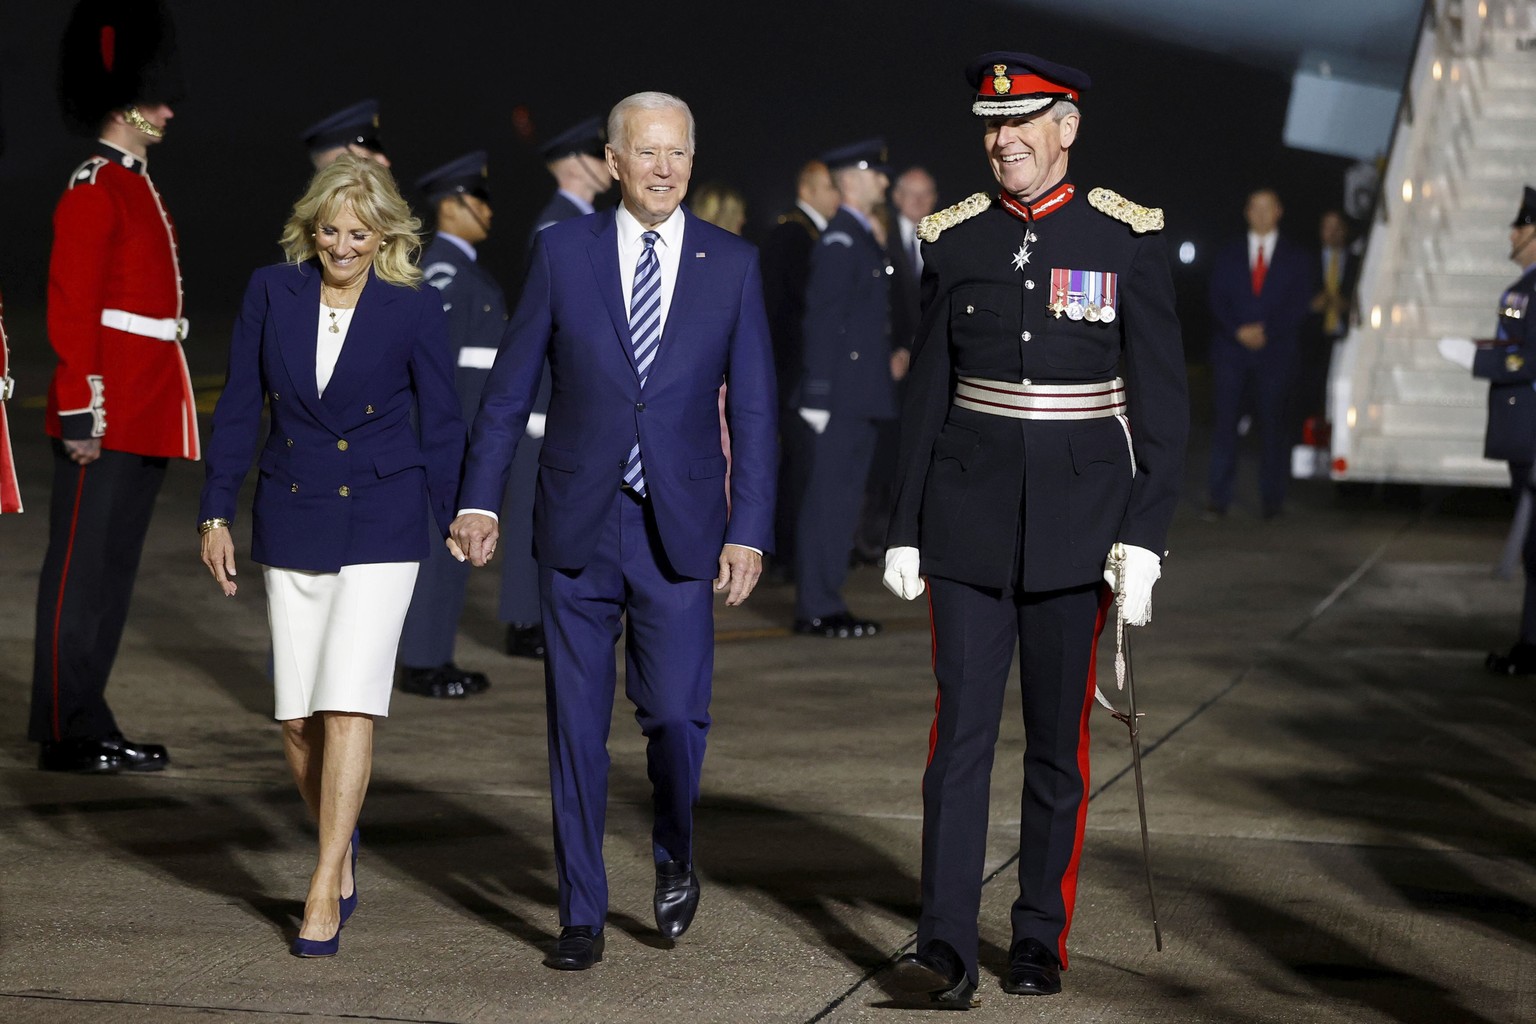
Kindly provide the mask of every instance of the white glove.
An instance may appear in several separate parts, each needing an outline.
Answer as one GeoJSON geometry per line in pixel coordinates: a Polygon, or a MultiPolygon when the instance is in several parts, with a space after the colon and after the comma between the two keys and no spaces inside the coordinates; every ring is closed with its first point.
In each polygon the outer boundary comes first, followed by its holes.
{"type": "Polygon", "coordinates": [[[1116,543],[1106,564],[1104,580],[1116,594],[1121,595],[1122,608],[1126,624],[1141,626],[1148,624],[1151,616],[1151,594],[1154,584],[1160,577],[1160,558],[1150,550],[1133,545],[1116,543]],[[1123,571],[1123,579],[1118,578],[1115,570],[1117,563],[1123,571]]]}
{"type": "Polygon", "coordinates": [[[525,430],[527,436],[534,439],[541,439],[544,435],[545,431],[547,414],[533,412],[529,414],[525,430]]]}
{"type": "Polygon", "coordinates": [[[884,559],[884,573],[882,579],[884,585],[891,593],[905,600],[914,600],[924,592],[925,584],[920,574],[920,556],[919,549],[914,547],[895,547],[887,550],[884,559]]]}
{"type": "Polygon", "coordinates": [[[805,408],[801,407],[798,412],[800,416],[818,436],[824,432],[830,420],[830,414],[828,410],[805,408]]]}
{"type": "Polygon", "coordinates": [[[1473,341],[1467,338],[1444,337],[1439,340],[1437,347],[1440,354],[1443,358],[1469,371],[1472,369],[1477,347],[1473,341]]]}

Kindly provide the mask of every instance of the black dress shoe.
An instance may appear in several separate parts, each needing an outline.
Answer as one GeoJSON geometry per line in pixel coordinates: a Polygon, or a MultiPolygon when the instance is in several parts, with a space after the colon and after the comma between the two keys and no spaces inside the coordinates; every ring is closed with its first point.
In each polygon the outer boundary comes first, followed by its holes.
{"type": "Polygon", "coordinates": [[[1521,642],[1514,645],[1506,655],[1491,651],[1485,661],[1485,668],[1492,674],[1514,676],[1536,674],[1536,645],[1521,642]]]}
{"type": "Polygon", "coordinates": [[[700,887],[696,876],[692,870],[674,859],[656,865],[656,881],[654,897],[654,909],[657,926],[662,935],[670,939],[677,939],[688,929],[696,913],[700,895],[700,887]]]}
{"type": "Polygon", "coordinates": [[[114,773],[127,767],[126,758],[121,750],[107,746],[105,740],[95,739],[71,739],[60,741],[45,741],[40,744],[38,768],[45,771],[80,773],[114,773]]]}
{"type": "Polygon", "coordinates": [[[929,941],[919,951],[902,955],[894,965],[894,979],[897,986],[906,992],[927,994],[931,1009],[966,1010],[980,1004],[975,995],[978,984],[969,977],[959,956],[947,943],[940,941],[929,941]]]}
{"type": "Polygon", "coordinates": [[[470,694],[475,694],[484,692],[490,688],[490,682],[485,673],[463,669],[451,662],[439,669],[445,675],[458,677],[462,683],[466,692],[470,694]]]}
{"type": "Polygon", "coordinates": [[[448,671],[446,666],[428,668],[403,667],[398,689],[406,693],[433,698],[459,699],[465,697],[470,692],[462,674],[448,671]]]}
{"type": "Polygon", "coordinates": [[[565,971],[576,971],[587,970],[603,960],[604,936],[602,930],[587,926],[569,926],[562,929],[554,949],[543,961],[544,965],[553,969],[565,971]]]}
{"type": "Polygon", "coordinates": [[[103,749],[114,751],[123,759],[123,768],[130,771],[143,772],[162,771],[169,763],[169,755],[165,746],[157,744],[150,744],[129,740],[120,733],[116,733],[99,742],[103,749]]]}
{"type": "Polygon", "coordinates": [[[796,619],[793,625],[793,632],[798,635],[819,636],[829,638],[854,638],[874,636],[880,631],[880,624],[874,621],[860,619],[845,611],[827,617],[804,619],[796,619]]]}
{"type": "Polygon", "coordinates": [[[547,651],[543,630],[540,624],[525,625],[513,623],[508,625],[506,637],[506,652],[509,656],[543,660],[547,651]]]}
{"type": "Polygon", "coordinates": [[[1061,992],[1060,970],[1057,958],[1042,942],[1033,938],[1027,938],[1015,943],[1010,953],[1010,967],[1002,986],[1005,993],[1021,995],[1049,995],[1061,992]]]}

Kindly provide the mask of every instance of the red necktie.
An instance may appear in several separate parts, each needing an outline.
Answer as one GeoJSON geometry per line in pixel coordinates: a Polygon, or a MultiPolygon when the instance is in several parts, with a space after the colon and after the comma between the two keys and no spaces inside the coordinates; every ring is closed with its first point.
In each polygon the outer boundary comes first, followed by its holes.
{"type": "Polygon", "coordinates": [[[1262,291],[1267,269],[1264,257],[1263,243],[1257,248],[1257,253],[1251,274],[1251,281],[1252,291],[1255,296],[1259,296],[1262,291]]]}

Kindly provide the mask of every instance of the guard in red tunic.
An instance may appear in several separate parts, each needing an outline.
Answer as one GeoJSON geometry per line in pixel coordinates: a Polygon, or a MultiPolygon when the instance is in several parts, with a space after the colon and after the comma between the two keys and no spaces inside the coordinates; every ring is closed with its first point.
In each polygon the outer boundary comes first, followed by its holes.
{"type": "Polygon", "coordinates": [[[29,738],[41,744],[39,768],[57,771],[159,770],[169,762],[165,747],[125,740],[103,696],[122,634],[145,536],[169,458],[199,459],[200,449],[192,389],[181,344],[186,335],[176,230],[147,172],[147,151],[163,139],[181,91],[171,20],[158,0],[81,0],[72,13],[62,44],[60,94],[67,121],[97,138],[89,158],[74,171],[55,210],[47,312],[49,338],[58,358],[49,393],[45,423],[54,449],[49,544],[40,575],[29,738]]]}
{"type": "Polygon", "coordinates": [[[1047,995],[1059,992],[1075,898],[1088,790],[1088,715],[1094,704],[1094,649],[1111,598],[1105,579],[1121,594],[1126,622],[1144,624],[1181,483],[1189,417],[1183,354],[1160,212],[1139,206],[1106,189],[1081,187],[1067,174],[1088,76],[1027,54],[990,52],[969,66],[973,111],[999,191],[978,194],[922,221],[922,325],[916,338],[901,421],[901,474],[888,540],[885,585],[907,600],[929,593],[939,697],[923,784],[922,903],[917,949],[897,961],[897,982],[945,1009],[969,1009],[976,991],[979,917],[987,843],[990,776],[1008,676],[1018,650],[1026,746],[1009,963],[1002,989],[1013,995],[1047,995]]]}
{"type": "Polygon", "coordinates": [[[8,371],[8,345],[3,322],[3,299],[0,299],[0,513],[18,513],[23,511],[10,440],[5,403],[14,395],[14,382],[8,371]]]}

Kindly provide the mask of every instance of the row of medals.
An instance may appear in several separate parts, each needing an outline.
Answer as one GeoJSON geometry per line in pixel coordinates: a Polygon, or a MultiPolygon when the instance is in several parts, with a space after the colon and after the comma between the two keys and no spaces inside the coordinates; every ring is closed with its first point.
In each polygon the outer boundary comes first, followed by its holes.
{"type": "Polygon", "coordinates": [[[1113,322],[1117,314],[1113,306],[1106,304],[1101,306],[1091,301],[1084,303],[1085,293],[1068,293],[1064,290],[1058,290],[1056,301],[1046,307],[1058,320],[1064,313],[1070,320],[1108,323],[1113,322]]]}

